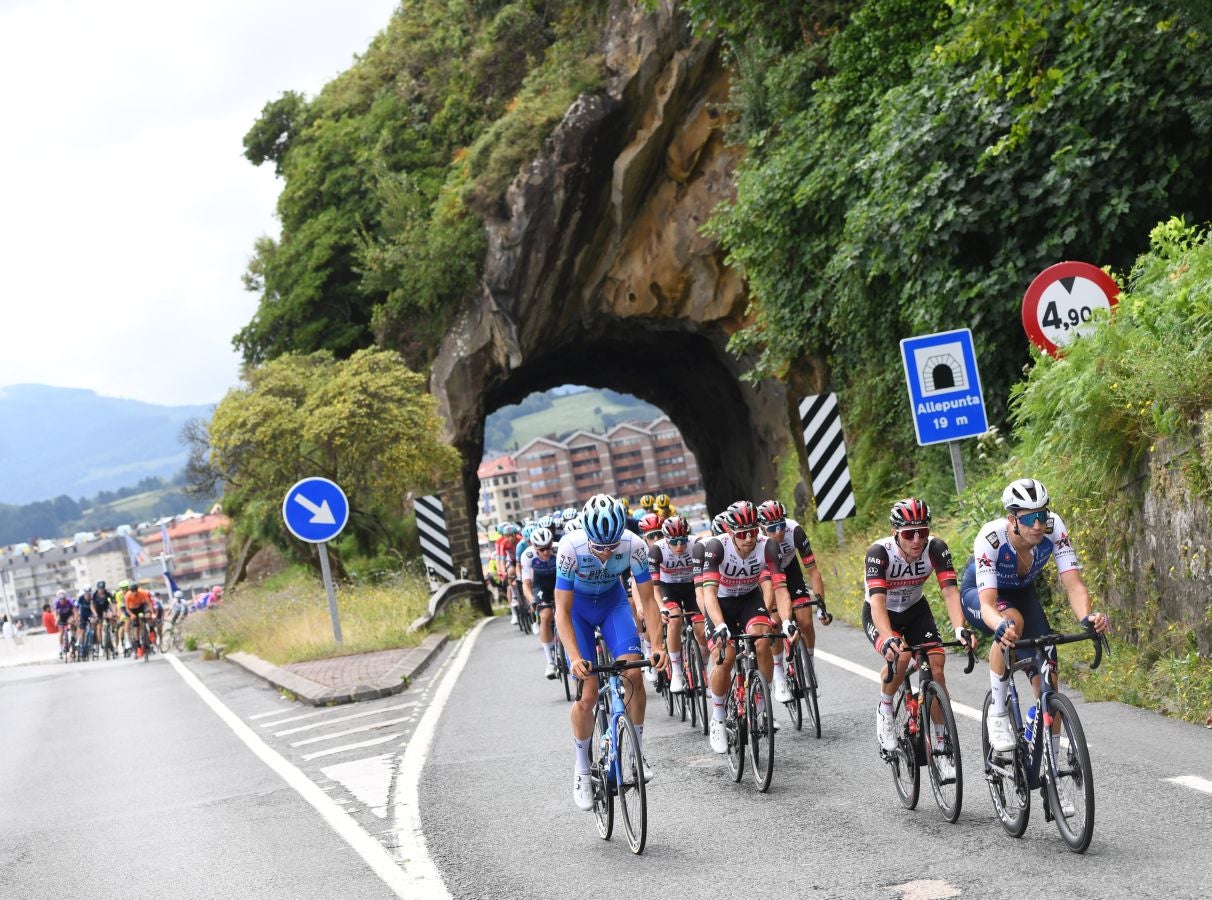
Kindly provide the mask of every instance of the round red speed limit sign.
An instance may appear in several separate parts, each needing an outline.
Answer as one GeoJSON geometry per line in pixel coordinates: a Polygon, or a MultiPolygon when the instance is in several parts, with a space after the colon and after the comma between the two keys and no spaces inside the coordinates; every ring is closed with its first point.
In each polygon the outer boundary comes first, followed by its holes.
{"type": "Polygon", "coordinates": [[[1050,355],[1058,356],[1058,349],[1078,335],[1089,331],[1093,312],[1099,309],[1108,310],[1116,304],[1120,289],[1113,279],[1099,268],[1085,262],[1067,261],[1050,266],[1034,279],[1025,293],[1022,308],[1022,320],[1026,333],[1033,344],[1050,355]]]}

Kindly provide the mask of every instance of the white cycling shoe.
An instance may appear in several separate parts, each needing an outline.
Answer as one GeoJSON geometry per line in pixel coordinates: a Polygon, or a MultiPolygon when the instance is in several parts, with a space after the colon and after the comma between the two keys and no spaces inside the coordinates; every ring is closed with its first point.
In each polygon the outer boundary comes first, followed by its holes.
{"type": "Polygon", "coordinates": [[[793,694],[786,678],[774,681],[773,688],[773,693],[774,701],[778,703],[786,703],[793,700],[793,694]]]}
{"type": "Polygon", "coordinates": [[[670,687],[671,693],[684,693],[686,689],[685,679],[680,667],[675,667],[672,671],[670,687]]]}
{"type": "Polygon", "coordinates": [[[877,706],[877,739],[881,748],[887,752],[894,752],[897,748],[897,738],[894,718],[885,714],[879,706],[877,706]]]}
{"type": "Polygon", "coordinates": [[[557,676],[557,669],[554,662],[547,662],[544,673],[545,678],[549,680],[554,680],[557,676]]]}
{"type": "Polygon", "coordinates": [[[944,782],[949,781],[954,781],[955,777],[955,767],[952,759],[948,756],[936,756],[934,759],[939,779],[944,782]]]}
{"type": "Polygon", "coordinates": [[[510,625],[517,625],[518,621],[516,608],[511,608],[510,625]]]}
{"type": "Polygon", "coordinates": [[[593,797],[591,777],[589,773],[574,773],[573,795],[576,806],[583,811],[590,811],[593,807],[593,797]]]}
{"type": "Polygon", "coordinates": [[[712,750],[719,754],[724,754],[728,752],[727,738],[725,730],[724,722],[713,719],[710,724],[709,731],[709,741],[712,750]]]}
{"type": "Polygon", "coordinates": [[[989,742],[993,750],[1000,753],[1009,753],[1015,749],[1016,739],[1014,732],[1011,726],[1008,714],[997,715],[990,713],[988,717],[988,726],[987,730],[989,742]]]}

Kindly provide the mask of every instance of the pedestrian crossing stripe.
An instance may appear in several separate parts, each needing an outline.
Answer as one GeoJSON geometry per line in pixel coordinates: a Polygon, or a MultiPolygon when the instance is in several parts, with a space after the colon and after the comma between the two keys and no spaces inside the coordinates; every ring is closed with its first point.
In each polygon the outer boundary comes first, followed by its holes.
{"type": "Polygon", "coordinates": [[[437,591],[443,583],[456,580],[449,536],[447,530],[443,503],[438,495],[428,495],[415,499],[414,505],[420,545],[425,563],[431,591],[437,591]]]}
{"type": "Polygon", "coordinates": [[[804,442],[807,452],[813,492],[817,509],[818,521],[838,520],[856,515],[856,504],[847,459],[836,394],[832,392],[805,396],[798,405],[804,442]]]}

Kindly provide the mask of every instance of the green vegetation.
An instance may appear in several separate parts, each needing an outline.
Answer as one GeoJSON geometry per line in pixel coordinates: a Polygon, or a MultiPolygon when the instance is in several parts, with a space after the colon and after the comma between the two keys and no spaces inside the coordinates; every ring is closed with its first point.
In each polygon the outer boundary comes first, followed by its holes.
{"type": "Polygon", "coordinates": [[[632,419],[653,419],[663,414],[660,409],[631,396],[606,389],[581,391],[570,394],[560,394],[550,391],[529,396],[521,404],[503,407],[492,414],[485,423],[485,452],[503,452],[524,446],[535,437],[579,429],[605,431],[622,421],[632,419]]]}
{"type": "Polygon", "coordinates": [[[427,365],[456,305],[476,287],[484,246],[483,218],[499,214],[505,189],[524,160],[531,158],[580,92],[599,86],[604,72],[597,49],[606,14],[606,3],[563,0],[414,0],[400,9],[357,62],[310,100],[290,91],[267,105],[245,138],[246,157],[255,164],[271,162],[286,181],[278,205],[283,237],[258,240],[245,285],[262,297],[257,315],[234,339],[248,362],[260,362],[289,351],[328,350],[341,357],[375,342],[399,349],[415,369],[427,365]]]}

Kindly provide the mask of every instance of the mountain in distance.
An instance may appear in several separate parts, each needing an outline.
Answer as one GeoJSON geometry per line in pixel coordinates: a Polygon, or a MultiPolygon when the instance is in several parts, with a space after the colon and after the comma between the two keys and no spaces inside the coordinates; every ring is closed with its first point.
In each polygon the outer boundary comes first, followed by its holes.
{"type": "Polygon", "coordinates": [[[188,452],[178,439],[183,424],[192,417],[210,417],[212,405],[164,406],[133,400],[99,396],[92,390],[25,384],[0,388],[0,504],[23,504],[64,495],[79,498],[131,485],[149,477],[171,478],[184,468],[188,452]]]}
{"type": "Polygon", "coordinates": [[[501,407],[485,420],[484,445],[485,458],[513,451],[539,436],[569,432],[578,429],[605,431],[622,421],[633,420],[651,420],[664,414],[660,409],[631,395],[607,389],[596,389],[575,385],[563,385],[546,391],[531,394],[519,404],[501,407]]]}

